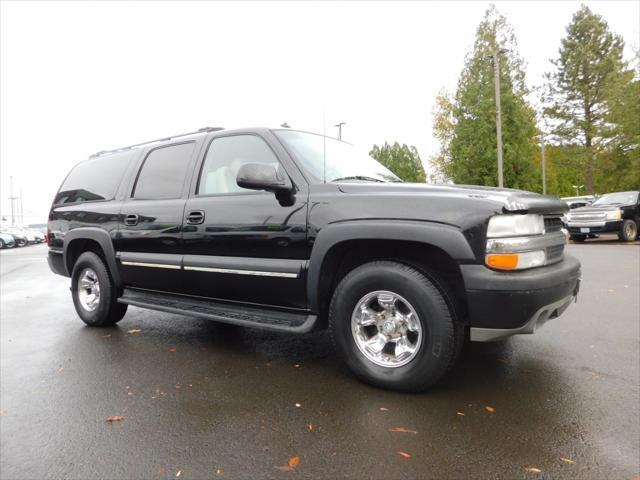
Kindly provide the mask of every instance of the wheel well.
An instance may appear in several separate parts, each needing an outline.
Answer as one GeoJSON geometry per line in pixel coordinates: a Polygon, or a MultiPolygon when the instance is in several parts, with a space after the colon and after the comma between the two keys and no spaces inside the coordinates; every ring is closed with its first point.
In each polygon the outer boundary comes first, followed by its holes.
{"type": "Polygon", "coordinates": [[[66,254],[66,265],[68,273],[71,275],[74,265],[81,254],[88,251],[96,254],[104,260],[105,260],[105,255],[103,250],[99,243],[94,240],[78,238],[71,241],[67,247],[66,254]]]}
{"type": "Polygon", "coordinates": [[[326,325],[328,309],[334,290],[343,278],[353,269],[363,264],[376,260],[391,260],[410,265],[424,273],[435,272],[444,284],[437,287],[446,290],[446,294],[454,309],[457,318],[464,323],[468,322],[466,294],[459,266],[446,252],[435,246],[418,242],[389,240],[349,240],[338,244],[328,251],[323,261],[319,282],[318,300],[320,320],[326,325]]]}

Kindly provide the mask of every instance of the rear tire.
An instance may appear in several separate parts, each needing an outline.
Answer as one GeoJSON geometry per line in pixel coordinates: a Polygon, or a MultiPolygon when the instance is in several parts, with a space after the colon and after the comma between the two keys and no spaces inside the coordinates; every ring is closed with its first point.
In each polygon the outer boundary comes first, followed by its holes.
{"type": "Polygon", "coordinates": [[[103,260],[96,254],[92,252],[86,252],[80,255],[73,268],[72,277],[72,298],[76,311],[81,319],[89,326],[107,326],[114,325],[123,318],[129,305],[117,303],[117,290],[109,271],[103,260]]]}
{"type": "Polygon", "coordinates": [[[586,235],[570,235],[570,239],[575,242],[584,242],[586,239],[586,235]]]}
{"type": "Polygon", "coordinates": [[[618,236],[621,241],[630,242],[635,241],[638,236],[638,227],[635,221],[631,219],[627,219],[623,221],[620,232],[619,231],[618,236]]]}
{"type": "Polygon", "coordinates": [[[439,380],[455,363],[463,340],[464,330],[463,325],[455,325],[454,311],[443,293],[437,286],[441,282],[434,281],[412,267],[392,261],[375,261],[357,267],[342,280],[334,292],[329,311],[329,320],[334,342],[350,369],[359,379],[376,386],[397,390],[414,392],[423,391],[439,380]]]}

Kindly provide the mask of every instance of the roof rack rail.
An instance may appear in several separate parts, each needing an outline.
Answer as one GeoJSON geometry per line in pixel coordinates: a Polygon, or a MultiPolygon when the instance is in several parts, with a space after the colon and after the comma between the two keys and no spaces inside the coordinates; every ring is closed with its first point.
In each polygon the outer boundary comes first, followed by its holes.
{"type": "Polygon", "coordinates": [[[89,158],[92,158],[111,153],[115,153],[154,143],[160,142],[167,141],[178,138],[192,135],[200,133],[219,131],[225,129],[221,127],[204,127],[195,131],[171,136],[149,141],[139,143],[111,150],[103,150],[96,153],[90,156],[89,158]]]}

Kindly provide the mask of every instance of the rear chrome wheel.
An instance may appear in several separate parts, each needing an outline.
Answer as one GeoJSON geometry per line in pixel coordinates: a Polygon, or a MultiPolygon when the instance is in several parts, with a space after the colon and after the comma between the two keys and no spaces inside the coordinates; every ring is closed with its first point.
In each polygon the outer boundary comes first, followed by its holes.
{"type": "Polygon", "coordinates": [[[405,298],[391,291],[382,290],[369,293],[360,299],[355,308],[351,318],[352,334],[358,348],[366,358],[377,365],[392,368],[400,367],[407,364],[415,357],[419,350],[422,342],[422,327],[415,309],[405,298]]]}
{"type": "Polygon", "coordinates": [[[80,274],[77,287],[78,291],[78,299],[81,306],[88,311],[94,311],[98,306],[100,302],[100,284],[98,276],[94,270],[90,268],[84,268],[80,274]]]}
{"type": "Polygon", "coordinates": [[[71,285],[72,297],[76,311],[81,319],[89,326],[103,326],[114,325],[125,315],[128,305],[118,303],[118,292],[108,269],[103,259],[94,252],[84,252],[78,258],[73,268],[71,285]]]}

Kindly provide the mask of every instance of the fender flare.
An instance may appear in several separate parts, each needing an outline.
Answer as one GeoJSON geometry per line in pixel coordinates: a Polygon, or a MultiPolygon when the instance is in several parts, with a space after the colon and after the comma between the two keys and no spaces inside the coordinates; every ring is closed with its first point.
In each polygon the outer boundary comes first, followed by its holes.
{"type": "Polygon", "coordinates": [[[321,230],[316,238],[312,248],[307,276],[307,296],[310,309],[315,312],[319,311],[319,296],[320,278],[324,260],[331,249],[340,243],[351,240],[387,240],[410,241],[440,248],[455,261],[463,263],[476,263],[477,259],[463,234],[459,228],[448,225],[429,222],[381,220],[377,221],[354,221],[331,224],[321,230]]]}
{"type": "Polygon", "coordinates": [[[68,247],[72,241],[77,239],[90,240],[97,242],[103,250],[108,267],[116,286],[121,287],[122,283],[119,270],[116,261],[115,251],[112,240],[108,232],[102,229],[94,227],[80,227],[72,230],[67,233],[64,238],[63,259],[64,266],[70,277],[72,272],[69,270],[67,261],[68,247]]]}

